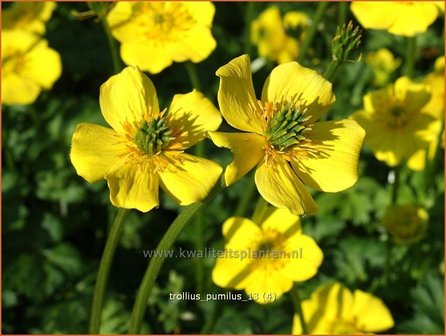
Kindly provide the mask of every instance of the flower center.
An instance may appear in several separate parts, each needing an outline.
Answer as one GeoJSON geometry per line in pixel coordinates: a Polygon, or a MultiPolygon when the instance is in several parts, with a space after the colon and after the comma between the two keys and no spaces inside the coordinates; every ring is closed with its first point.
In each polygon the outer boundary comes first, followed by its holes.
{"type": "Polygon", "coordinates": [[[305,139],[305,133],[312,129],[306,125],[310,117],[305,115],[305,110],[298,105],[289,102],[285,102],[279,111],[272,115],[270,119],[266,116],[267,122],[267,128],[265,134],[270,145],[275,149],[281,151],[288,149],[298,144],[305,139]]]}
{"type": "Polygon", "coordinates": [[[273,241],[267,240],[268,241],[264,241],[259,244],[256,250],[256,257],[259,258],[263,258],[268,257],[274,248],[274,244],[273,241]]]}
{"type": "Polygon", "coordinates": [[[407,113],[406,112],[402,107],[398,106],[395,106],[391,108],[389,112],[389,116],[387,121],[387,125],[391,128],[401,128],[407,125],[408,121],[407,113]]]}
{"type": "Polygon", "coordinates": [[[149,39],[166,42],[167,41],[177,40],[181,38],[182,33],[188,31],[195,22],[193,18],[184,4],[174,2],[170,3],[160,2],[151,2],[149,3],[141,3],[135,10],[135,19],[143,30],[145,36],[149,39]]]}
{"type": "Polygon", "coordinates": [[[149,121],[144,123],[137,132],[134,138],[134,141],[138,148],[145,153],[152,155],[159,152],[173,139],[171,131],[166,124],[165,119],[163,114],[159,114],[161,115],[149,121]]]}

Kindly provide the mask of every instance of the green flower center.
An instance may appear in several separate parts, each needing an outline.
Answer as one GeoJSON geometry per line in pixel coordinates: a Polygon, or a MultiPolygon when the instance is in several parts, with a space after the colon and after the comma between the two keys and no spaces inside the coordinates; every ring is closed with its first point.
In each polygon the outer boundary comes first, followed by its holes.
{"type": "Polygon", "coordinates": [[[388,126],[392,128],[400,128],[406,126],[408,119],[406,111],[402,107],[398,106],[394,106],[394,107],[390,109],[390,114],[388,120],[388,126]]]}
{"type": "Polygon", "coordinates": [[[264,241],[257,247],[256,251],[258,256],[261,257],[266,257],[273,250],[274,246],[273,242],[271,241],[264,241]]]}
{"type": "Polygon", "coordinates": [[[267,129],[265,134],[270,145],[272,145],[277,150],[282,151],[296,145],[305,139],[305,132],[311,129],[306,124],[310,117],[305,115],[302,109],[294,104],[286,102],[278,112],[273,115],[268,124],[267,129]]]}
{"type": "Polygon", "coordinates": [[[165,120],[161,114],[159,117],[153,119],[149,122],[145,122],[136,134],[134,140],[138,148],[142,151],[148,154],[155,154],[159,152],[173,139],[172,134],[172,130],[170,130],[166,124],[165,120]]]}

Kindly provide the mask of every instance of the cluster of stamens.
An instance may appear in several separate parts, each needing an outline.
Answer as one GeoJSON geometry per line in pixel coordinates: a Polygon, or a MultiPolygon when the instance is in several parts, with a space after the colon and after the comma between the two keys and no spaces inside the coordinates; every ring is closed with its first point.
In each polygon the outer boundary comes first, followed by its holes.
{"type": "Polygon", "coordinates": [[[159,153],[162,149],[166,147],[173,138],[172,135],[172,130],[167,126],[166,121],[166,113],[162,112],[158,116],[154,118],[149,121],[145,121],[144,123],[137,132],[134,138],[134,141],[138,148],[143,152],[150,155],[159,153]]]}
{"type": "Polygon", "coordinates": [[[400,107],[398,106],[394,106],[396,107],[391,108],[387,123],[389,127],[394,128],[399,128],[403,127],[407,124],[408,120],[407,113],[400,107]]]}
{"type": "Polygon", "coordinates": [[[311,117],[305,114],[306,110],[301,105],[289,102],[285,102],[278,111],[275,112],[267,122],[267,128],[265,134],[270,145],[276,150],[283,151],[292,147],[306,140],[305,134],[312,129],[308,125],[309,118],[311,117]]]}

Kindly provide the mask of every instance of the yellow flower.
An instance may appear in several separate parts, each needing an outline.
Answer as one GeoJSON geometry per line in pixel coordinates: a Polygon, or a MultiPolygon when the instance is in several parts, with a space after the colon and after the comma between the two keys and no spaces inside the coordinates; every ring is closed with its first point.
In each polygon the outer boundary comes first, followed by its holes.
{"type": "Polygon", "coordinates": [[[416,152],[421,149],[425,150],[438,134],[441,124],[439,120],[424,112],[424,108],[431,98],[431,91],[427,85],[415,83],[406,77],[401,77],[394,83],[382,89],[366,94],[364,98],[364,110],[356,112],[351,116],[366,130],[365,143],[370,146],[378,160],[383,161],[390,166],[399,165],[402,161],[411,159],[416,152]]]}
{"type": "Polygon", "coordinates": [[[260,56],[281,63],[292,61],[297,58],[299,50],[299,42],[303,39],[305,31],[309,24],[310,20],[307,15],[301,12],[289,12],[284,15],[283,23],[278,7],[272,6],[261,13],[257,19],[252,21],[251,26],[251,43],[258,45],[258,52],[260,56]]]}
{"type": "Polygon", "coordinates": [[[269,303],[276,300],[284,293],[290,290],[294,281],[304,281],[314,276],[317,272],[323,258],[322,252],[314,240],[310,237],[302,234],[300,219],[283,209],[275,209],[270,207],[257,224],[248,219],[240,217],[229,218],[223,225],[223,233],[226,241],[224,254],[218,257],[212,273],[212,279],[219,287],[242,289],[255,301],[262,303],[269,303]]]}
{"type": "Polygon", "coordinates": [[[110,200],[114,206],[126,208],[135,208],[145,213],[158,205],[158,189],[159,185],[176,201],[182,205],[187,205],[202,199],[206,196],[223,170],[220,166],[211,161],[184,153],[186,149],[204,139],[206,131],[217,129],[221,122],[221,117],[217,109],[200,93],[194,90],[190,93],[175,95],[168,110],[160,111],[155,89],[151,81],[136,67],[127,67],[120,74],[113,76],[100,87],[100,105],[103,116],[112,129],[88,123],[78,125],[72,139],[71,160],[78,174],[91,183],[103,179],[107,180],[110,191],[110,200]]]}
{"type": "Polygon", "coordinates": [[[117,3],[107,16],[107,21],[111,28],[113,36],[121,42],[121,56],[126,65],[135,65],[152,73],[158,73],[175,62],[183,62],[189,60],[196,63],[205,60],[217,45],[211,33],[211,27],[215,9],[213,4],[209,2],[126,2],[117,2],[117,3]]]}
{"type": "Polygon", "coordinates": [[[232,133],[210,132],[211,138],[217,146],[231,149],[235,157],[225,172],[226,185],[231,185],[256,166],[255,181],[258,189],[263,198],[276,207],[289,209],[295,215],[315,213],[318,208],[304,184],[318,190],[330,192],[338,192],[351,186],[357,181],[357,172],[358,158],[365,131],[353,120],[328,121],[318,122],[335,100],[331,84],[317,73],[294,62],[282,64],[273,69],[264,85],[260,102],[256,99],[251,76],[249,56],[243,55],[220,67],[216,73],[220,78],[218,99],[222,115],[232,127],[244,131],[243,133],[232,133]]]}
{"type": "Polygon", "coordinates": [[[413,36],[420,33],[426,32],[428,28],[436,19],[441,10],[435,2],[398,1],[353,1],[351,7],[352,12],[364,28],[371,29],[384,29],[393,34],[405,36],[413,36]]]}
{"type": "Polygon", "coordinates": [[[371,67],[374,77],[374,84],[377,86],[381,86],[387,84],[389,81],[390,75],[400,66],[401,62],[400,58],[395,58],[391,51],[385,48],[381,48],[375,52],[371,52],[367,54],[365,62],[371,67]]]}
{"type": "MultiPolygon", "coordinates": [[[[338,283],[323,284],[314,292],[309,299],[302,302],[303,314],[308,328],[308,332],[312,334],[355,334],[379,332],[386,330],[394,326],[394,322],[391,314],[381,299],[360,290],[356,290],[352,292],[338,283]]],[[[293,328],[293,334],[303,334],[299,317],[295,314],[293,328]]]]}
{"type": "Polygon", "coordinates": [[[45,31],[45,22],[49,20],[56,5],[56,2],[16,2],[2,12],[2,29],[19,29],[39,34],[43,34],[45,31]]]}
{"type": "Polygon", "coordinates": [[[428,224],[428,212],[423,208],[416,205],[393,205],[388,208],[384,217],[382,223],[389,231],[393,239],[397,243],[411,243],[420,240],[425,235],[428,224]]]}
{"type": "MultiPolygon", "coordinates": [[[[444,66],[444,55],[436,60],[435,65],[435,70],[426,76],[423,82],[431,88],[431,98],[427,104],[423,107],[423,112],[432,116],[440,120],[444,120],[444,103],[445,89],[444,66]]],[[[433,134],[433,136],[426,154],[426,149],[420,149],[408,160],[407,165],[413,170],[419,171],[424,169],[426,164],[426,158],[432,160],[435,156],[437,150],[439,138],[438,132],[435,137],[433,134]]]]}
{"type": "Polygon", "coordinates": [[[36,100],[42,89],[50,89],[61,74],[61,62],[59,54],[54,50],[48,47],[47,41],[39,36],[25,31],[17,30],[2,30],[2,103],[7,104],[31,104],[36,100]]]}

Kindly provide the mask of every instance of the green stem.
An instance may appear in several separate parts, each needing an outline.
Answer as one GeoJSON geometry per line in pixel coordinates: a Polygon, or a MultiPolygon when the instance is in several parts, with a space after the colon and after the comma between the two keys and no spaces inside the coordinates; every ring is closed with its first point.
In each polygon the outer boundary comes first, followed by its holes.
{"type": "Polygon", "coordinates": [[[150,261],[138,291],[132,314],[130,323],[129,334],[138,334],[140,331],[145,312],[146,312],[148,298],[152,290],[161,267],[165,260],[163,256],[166,252],[173,244],[186,225],[191,221],[200,209],[214,197],[214,196],[225,188],[224,182],[224,178],[220,178],[220,179],[208,195],[203,201],[192,204],[186,207],[177,217],[172,223],[159,243],[153,256],[162,256],[160,257],[152,257],[150,261]]]}
{"type": "Polygon", "coordinates": [[[301,324],[302,334],[306,335],[308,334],[308,330],[306,322],[304,316],[301,299],[298,290],[296,286],[293,286],[293,287],[290,292],[291,297],[294,305],[295,310],[298,315],[301,324]]]}
{"type": "Polygon", "coordinates": [[[194,63],[193,63],[189,61],[187,62],[185,62],[186,71],[187,71],[190,81],[194,90],[194,88],[199,91],[201,91],[202,90],[197,69],[194,63]]]}
{"type": "Polygon", "coordinates": [[[108,4],[97,2],[89,2],[88,4],[91,9],[96,13],[103,26],[104,30],[106,34],[109,47],[112,60],[113,67],[114,73],[119,73],[121,70],[120,56],[117,44],[111,33],[111,31],[106,19],[107,8],[108,4]]]}
{"type": "MultiPolygon", "coordinates": [[[[195,247],[196,251],[203,250],[205,246],[204,239],[204,215],[202,211],[199,211],[196,216],[195,224],[196,228],[195,247]]],[[[201,82],[198,73],[197,69],[194,63],[190,62],[185,62],[186,69],[192,88],[201,91],[201,82]]],[[[204,275],[203,263],[197,261],[195,265],[196,289],[197,293],[203,293],[204,275]]],[[[195,154],[199,157],[204,157],[206,153],[205,152],[205,145],[203,141],[201,141],[195,145],[195,154]]]]}
{"type": "Polygon", "coordinates": [[[413,74],[416,57],[416,47],[417,49],[416,42],[416,36],[411,37],[407,38],[406,50],[406,54],[405,56],[406,62],[403,70],[403,74],[406,76],[411,77],[413,74]]]}
{"type": "Polygon", "coordinates": [[[340,64],[339,60],[332,60],[329,64],[326,70],[323,75],[324,78],[328,80],[333,77],[335,70],[337,69],[340,64]]]}
{"type": "Polygon", "coordinates": [[[330,2],[323,1],[325,2],[319,2],[314,19],[307,33],[307,35],[306,39],[302,43],[299,55],[298,60],[301,63],[305,57],[308,50],[315,36],[317,29],[317,27],[322,18],[323,15],[329,3],[330,2]]]}
{"type": "Polygon", "coordinates": [[[400,166],[397,166],[394,170],[394,183],[392,184],[391,195],[391,204],[394,205],[397,203],[398,197],[398,191],[400,183],[400,166]]]}
{"type": "Polygon", "coordinates": [[[243,196],[238,205],[234,213],[234,216],[243,216],[245,215],[254,195],[256,190],[257,190],[255,182],[254,177],[250,177],[248,181],[248,186],[247,184],[246,188],[243,193],[243,196]]]}
{"type": "Polygon", "coordinates": [[[256,205],[252,218],[252,220],[254,223],[261,224],[264,217],[268,208],[268,204],[261,195],[259,197],[256,204],[256,205]]]}
{"type": "Polygon", "coordinates": [[[346,21],[347,13],[347,2],[343,1],[342,1],[338,3],[338,26],[342,26],[346,21]]]}
{"type": "Polygon", "coordinates": [[[89,331],[90,334],[98,334],[100,330],[100,322],[105,292],[112,262],[121,234],[125,217],[128,212],[127,209],[120,208],[118,211],[109,233],[101,260],[98,271],[94,293],[90,320],[89,331]]]}
{"type": "Polygon", "coordinates": [[[246,3],[245,16],[245,45],[244,52],[249,55],[251,51],[251,23],[253,15],[254,9],[254,1],[250,1],[246,3]]]}
{"type": "MultiPolygon", "coordinates": [[[[390,235],[388,235],[388,238],[386,244],[386,252],[385,273],[384,284],[386,285],[389,283],[390,279],[390,270],[391,266],[392,250],[393,246],[390,235]]],[[[398,191],[400,183],[400,166],[396,166],[394,170],[394,181],[392,185],[391,192],[391,206],[397,204],[398,198],[398,191]]]]}

